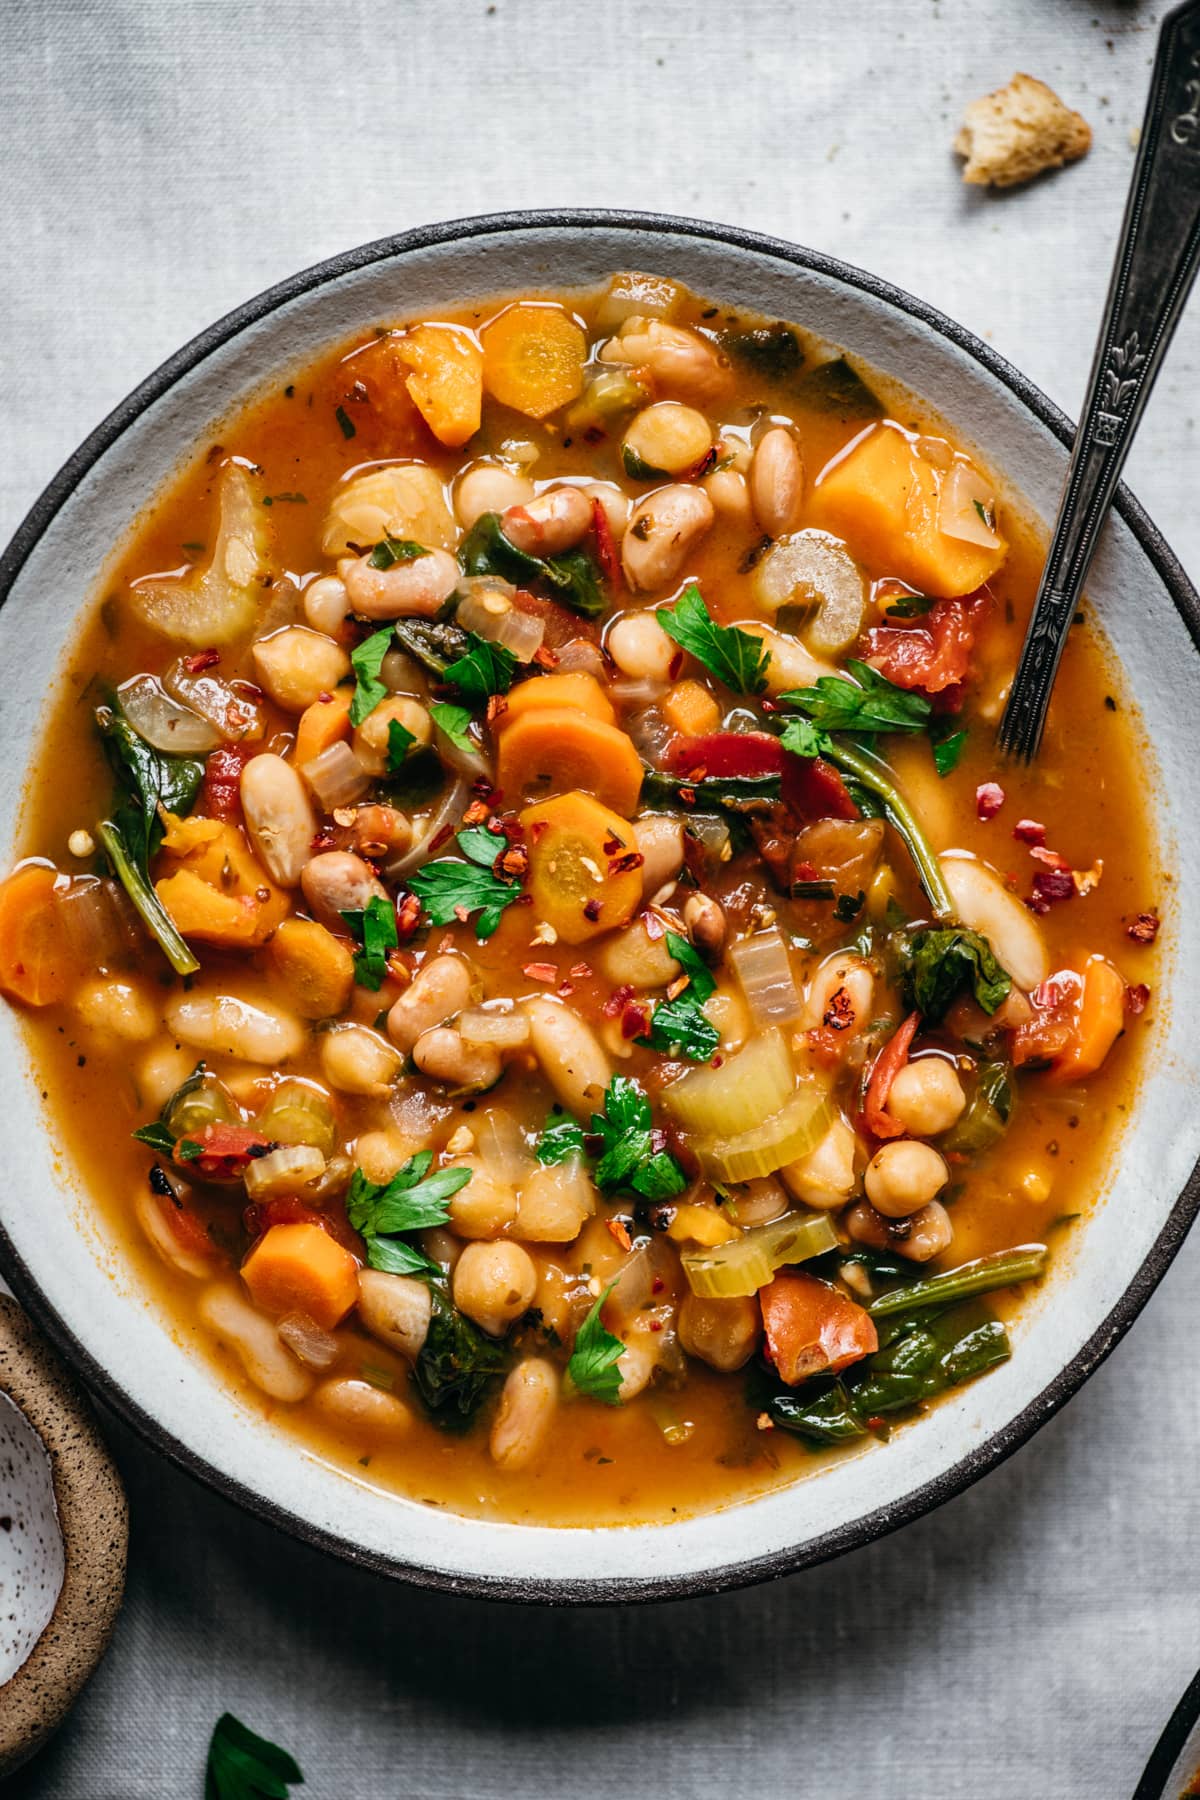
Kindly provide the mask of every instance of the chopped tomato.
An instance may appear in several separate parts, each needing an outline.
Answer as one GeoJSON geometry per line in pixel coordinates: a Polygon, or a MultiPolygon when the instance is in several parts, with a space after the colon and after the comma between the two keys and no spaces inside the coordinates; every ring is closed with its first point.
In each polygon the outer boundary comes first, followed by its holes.
{"type": "Polygon", "coordinates": [[[867,1311],[842,1291],[800,1271],[781,1273],[759,1293],[765,1336],[765,1354],[784,1382],[793,1385],[815,1375],[836,1373],[878,1349],[877,1330],[867,1311]]]}
{"type": "Polygon", "coordinates": [[[251,1126],[224,1122],[212,1122],[193,1135],[186,1135],[176,1144],[174,1159],[177,1166],[206,1181],[232,1181],[240,1178],[252,1158],[265,1154],[273,1147],[273,1142],[251,1126]],[[199,1154],[191,1146],[199,1146],[199,1154]]]}
{"type": "Polygon", "coordinates": [[[621,565],[607,513],[602,503],[597,499],[593,499],[593,534],[595,539],[597,559],[606,580],[614,591],[619,591],[622,585],[621,565]]]}
{"type": "Polygon", "coordinates": [[[852,820],[859,818],[859,810],[837,769],[823,758],[807,759],[787,755],[784,768],[782,792],[785,802],[805,821],[823,818],[852,820]]]}
{"type": "Polygon", "coordinates": [[[920,1013],[914,1011],[900,1026],[880,1052],[873,1066],[864,1102],[863,1119],[867,1127],[876,1138],[889,1139],[903,1135],[904,1128],[886,1112],[886,1104],[894,1079],[907,1062],[911,1044],[920,1023],[920,1013]]]}
{"type": "Polygon", "coordinates": [[[836,768],[822,758],[808,759],[788,754],[779,739],[765,732],[723,732],[676,738],[668,750],[668,763],[672,772],[695,779],[751,779],[780,776],[782,801],[803,821],[819,818],[857,819],[858,810],[836,768]]]}
{"type": "Polygon", "coordinates": [[[323,1224],[324,1220],[312,1208],[297,1197],[284,1195],[252,1203],[243,1210],[243,1222],[248,1235],[257,1238],[276,1225],[284,1224],[307,1223],[323,1224]]]}
{"type": "Polygon", "coordinates": [[[1014,1067],[1048,1065],[1065,1052],[1074,1037],[1075,1020],[1083,985],[1080,976],[1072,969],[1057,971],[1041,983],[1030,996],[1033,1016],[1017,1027],[1012,1036],[1011,1054],[1014,1067]]]}
{"type": "Polygon", "coordinates": [[[197,814],[225,821],[241,821],[240,781],[243,767],[262,747],[256,744],[239,743],[220,746],[209,754],[206,765],[205,776],[196,807],[197,814]]]}
{"type": "Polygon", "coordinates": [[[875,627],[870,631],[867,660],[891,682],[905,689],[920,689],[930,696],[949,695],[957,706],[962,696],[950,694],[969,676],[974,643],[992,599],[987,589],[981,589],[970,596],[938,600],[924,618],[911,624],[891,624],[875,627]]]}

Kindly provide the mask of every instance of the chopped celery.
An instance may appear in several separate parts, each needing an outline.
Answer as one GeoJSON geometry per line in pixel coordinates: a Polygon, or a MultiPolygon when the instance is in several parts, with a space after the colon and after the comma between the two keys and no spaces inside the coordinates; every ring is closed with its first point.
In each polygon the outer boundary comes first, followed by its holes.
{"type": "Polygon", "coordinates": [[[1011,1070],[1006,1063],[995,1061],[981,1064],[973,1093],[966,1109],[958,1121],[940,1141],[940,1147],[955,1153],[978,1154],[992,1146],[1004,1133],[1010,1123],[1016,1100],[1016,1089],[1011,1070]]]}
{"type": "Polygon", "coordinates": [[[296,1078],[288,1078],[277,1086],[258,1115],[257,1123],[264,1136],[284,1145],[316,1147],[327,1157],[333,1153],[336,1141],[335,1117],[329,1095],[315,1084],[296,1078]]]}
{"type": "Polygon", "coordinates": [[[728,1298],[752,1295],[769,1283],[778,1269],[823,1254],[836,1246],[837,1237],[827,1213],[790,1213],[766,1225],[756,1227],[723,1244],[683,1254],[680,1259],[693,1294],[706,1298],[728,1298]]]}
{"type": "Polygon", "coordinates": [[[132,606],[146,624],[171,640],[199,649],[226,645],[244,636],[253,628],[262,598],[267,540],[264,520],[246,469],[232,462],[223,469],[218,503],[219,519],[211,562],[204,571],[183,577],[151,578],[134,583],[129,593],[132,606]]]}
{"type": "Polygon", "coordinates": [[[682,1127],[711,1137],[729,1138],[758,1124],[765,1116],[779,1112],[795,1089],[796,1077],[790,1053],[779,1029],[772,1029],[755,1037],[739,1052],[726,1058],[717,1069],[706,1065],[691,1072],[669,1086],[663,1094],[663,1104],[682,1127]]]}
{"type": "Polygon", "coordinates": [[[174,1140],[198,1137],[209,1124],[241,1122],[242,1116],[227,1088],[201,1064],[193,1073],[170,1097],[162,1109],[161,1120],[174,1140]]]}
{"type": "Polygon", "coordinates": [[[719,1139],[695,1137],[691,1143],[706,1173],[717,1182],[741,1183],[771,1173],[809,1154],[821,1140],[832,1122],[833,1112],[826,1090],[814,1085],[799,1088],[780,1110],[768,1115],[738,1134],[719,1139]]]}
{"type": "Polygon", "coordinates": [[[934,1306],[942,1306],[1019,1282],[1036,1278],[1044,1272],[1048,1257],[1046,1245],[1029,1244],[975,1258],[955,1269],[921,1280],[876,1299],[867,1309],[874,1317],[906,1313],[934,1306]]]}
{"type": "Polygon", "coordinates": [[[105,820],[97,828],[97,833],[117,877],[147,928],[159,944],[174,970],[181,975],[194,974],[200,967],[199,962],[184,940],[150,884],[134,864],[121,833],[114,823],[105,820]]]}

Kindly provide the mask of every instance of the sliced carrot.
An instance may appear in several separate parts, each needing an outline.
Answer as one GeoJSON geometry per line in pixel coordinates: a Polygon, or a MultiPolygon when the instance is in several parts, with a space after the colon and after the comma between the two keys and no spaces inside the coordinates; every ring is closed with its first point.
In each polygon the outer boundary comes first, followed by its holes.
{"type": "Polygon", "coordinates": [[[720,710],[714,697],[698,681],[687,679],[676,684],[669,689],[662,703],[663,716],[675,732],[684,736],[699,736],[715,732],[720,724],[720,710]]]}
{"type": "Polygon", "coordinates": [[[551,674],[522,681],[507,696],[505,708],[498,718],[496,728],[500,730],[529,712],[551,708],[565,708],[574,709],[610,725],[615,723],[615,711],[596,678],[584,671],[551,674]]]}
{"type": "Polygon", "coordinates": [[[406,333],[397,346],[396,355],[412,372],[406,381],[409,393],[434,435],[446,446],[461,447],[480,427],[482,406],[484,355],[475,341],[463,328],[436,324],[421,324],[406,333]]]}
{"type": "Polygon", "coordinates": [[[193,815],[186,819],[170,818],[155,892],[183,936],[236,948],[262,945],[291,909],[287,895],[274,886],[250,850],[240,829],[228,822],[193,815]]]}
{"type": "Polygon", "coordinates": [[[793,1271],[779,1274],[759,1295],[764,1325],[766,1354],[785,1383],[794,1384],[819,1373],[835,1373],[875,1351],[879,1345],[875,1325],[868,1313],[841,1290],[804,1273],[793,1271]]]}
{"type": "Polygon", "coordinates": [[[531,711],[509,723],[499,736],[497,759],[497,784],[510,805],[520,796],[563,794],[578,788],[590,793],[624,819],[636,811],[643,778],[642,765],[631,739],[617,727],[566,707],[531,711]]]}
{"type": "Polygon", "coordinates": [[[1125,982],[1113,965],[1100,955],[1092,955],[1083,969],[1082,985],[1075,1011],[1073,1032],[1065,1048],[1051,1066],[1054,1079],[1070,1081],[1086,1078],[1099,1069],[1125,1026],[1125,982]]]}
{"type": "Polygon", "coordinates": [[[306,765],[338,741],[348,741],[351,735],[350,713],[354,688],[338,688],[328,699],[318,699],[310,704],[300,716],[297,727],[293,758],[296,767],[302,771],[306,765]]]}
{"type": "Polygon", "coordinates": [[[21,867],[0,884],[0,989],[10,997],[31,1006],[45,1006],[63,1000],[71,974],[67,944],[55,889],[57,872],[43,865],[32,864],[21,867]]]}
{"type": "Polygon", "coordinates": [[[334,1328],[358,1301],[358,1266],[354,1257],[316,1223],[273,1224],[252,1248],[240,1271],[255,1304],[276,1318],[292,1311],[302,1311],[326,1331],[334,1328]]]}
{"type": "Polygon", "coordinates": [[[289,918],[281,924],[270,941],[267,953],[273,970],[285,987],[290,1005],[308,1019],[330,1019],[341,1013],[349,1002],[355,979],[353,957],[347,945],[314,920],[289,918]]]}
{"type": "MultiPolygon", "coordinates": [[[[586,792],[565,793],[524,810],[520,816],[530,860],[528,888],[536,918],[553,926],[560,940],[573,945],[627,923],[642,901],[641,861],[632,825],[586,792]]],[[[541,714],[536,719],[552,719],[554,714],[541,714]]],[[[612,728],[595,725],[594,729],[606,731],[612,728]]]]}
{"type": "Polygon", "coordinates": [[[585,334],[561,306],[522,302],[508,308],[482,330],[484,384],[490,396],[528,416],[540,420],[577,397],[582,390],[586,347],[585,334]]]}

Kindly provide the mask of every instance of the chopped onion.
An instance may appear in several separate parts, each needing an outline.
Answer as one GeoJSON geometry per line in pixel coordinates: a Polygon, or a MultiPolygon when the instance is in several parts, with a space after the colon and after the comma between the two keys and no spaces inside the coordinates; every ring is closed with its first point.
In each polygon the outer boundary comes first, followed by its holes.
{"type": "Polygon", "coordinates": [[[647,708],[655,704],[666,691],[668,685],[666,681],[644,677],[613,680],[607,683],[608,696],[623,706],[647,708]]]}
{"type": "Polygon", "coordinates": [[[69,887],[55,894],[59,917],[75,957],[83,967],[105,968],[136,948],[142,941],[136,917],[123,889],[112,880],[81,877],[72,880],[69,887]]]}
{"type": "Polygon", "coordinates": [[[511,597],[516,590],[492,578],[479,578],[459,584],[466,590],[458,606],[454,621],[465,629],[509,649],[522,664],[530,662],[542,644],[545,634],[545,621],[516,609],[511,597]]]}
{"type": "Polygon", "coordinates": [[[504,1185],[517,1187],[528,1177],[535,1164],[520,1128],[512,1115],[505,1108],[493,1107],[471,1121],[478,1151],[488,1173],[504,1185]]]}
{"type": "Polygon", "coordinates": [[[481,780],[490,782],[493,774],[492,760],[480,749],[464,749],[457,745],[434,721],[437,753],[442,763],[472,783],[481,780]]]}
{"type": "Polygon", "coordinates": [[[602,679],[605,674],[605,664],[603,655],[598,646],[588,638],[579,637],[568,641],[555,652],[557,659],[557,669],[561,672],[577,672],[590,673],[602,679]]]}
{"type": "Polygon", "coordinates": [[[218,745],[220,736],[209,721],[167,693],[154,675],[142,674],[123,684],[118,690],[120,705],[130,725],[144,741],[160,751],[188,756],[206,754],[218,745]]]}
{"type": "Polygon", "coordinates": [[[938,506],[938,527],[946,536],[990,549],[1000,548],[1001,539],[988,521],[995,519],[995,496],[992,487],[972,464],[960,457],[941,479],[938,506]]]}
{"type": "Polygon", "coordinates": [[[732,843],[728,822],[720,814],[687,814],[684,821],[687,832],[701,844],[707,860],[716,863],[729,862],[732,852],[732,843]]]}
{"type": "Polygon", "coordinates": [[[423,826],[414,833],[414,839],[408,850],[385,866],[382,872],[386,881],[398,880],[425,861],[430,852],[430,846],[448,824],[461,814],[465,807],[468,785],[461,777],[450,784],[438,805],[427,817],[423,826]]]}
{"type": "Polygon", "coordinates": [[[807,1260],[836,1247],[838,1239],[827,1213],[793,1214],[747,1231],[739,1237],[717,1247],[682,1253],[680,1260],[693,1293],[703,1298],[732,1298],[753,1295],[770,1282],[779,1268],[807,1260]]]}
{"type": "Polygon", "coordinates": [[[922,458],[940,471],[949,471],[955,461],[955,451],[949,441],[944,438],[922,434],[915,441],[916,449],[922,458]]]}
{"type": "Polygon", "coordinates": [[[833,654],[850,648],[861,632],[867,597],[863,575],[842,540],[817,530],[804,530],[779,540],[756,567],[753,584],[755,597],[762,608],[773,614],[785,606],[807,606],[816,609],[803,634],[808,645],[817,654],[833,654]]]}
{"type": "Polygon", "coordinates": [[[307,1366],[316,1370],[324,1370],[332,1366],[339,1354],[340,1347],[336,1338],[322,1328],[308,1314],[299,1311],[288,1314],[278,1322],[277,1329],[280,1336],[298,1359],[307,1366]]]}
{"type": "Polygon", "coordinates": [[[457,1027],[464,1040],[471,1044],[491,1044],[500,1049],[522,1048],[530,1040],[530,1026],[525,1014],[518,1009],[502,1011],[481,1007],[464,1011],[458,1019],[457,1027]]]}
{"type": "Polygon", "coordinates": [[[654,1270],[649,1251],[649,1245],[642,1245],[630,1253],[623,1261],[612,1292],[605,1308],[616,1325],[636,1316],[649,1301],[653,1290],[654,1270]]]}
{"type": "Polygon", "coordinates": [[[648,706],[625,722],[625,728],[643,760],[652,764],[658,764],[675,735],[673,728],[668,724],[661,711],[656,706],[648,706]]]}
{"type": "Polygon", "coordinates": [[[800,1088],[780,1110],[737,1134],[719,1138],[693,1139],[693,1147],[706,1173],[715,1181],[737,1183],[772,1173],[809,1154],[824,1136],[834,1116],[827,1091],[815,1085],[800,1088]]]}
{"type": "Polygon", "coordinates": [[[798,1017],[802,1009],[802,998],[795,982],[786,943],[778,927],[773,926],[757,932],[735,944],[729,951],[729,960],[733,966],[754,1021],[758,1026],[786,1023],[798,1017]]]}
{"type": "Polygon", "coordinates": [[[181,659],[177,659],[164,673],[162,680],[165,691],[183,705],[189,707],[210,725],[227,742],[260,739],[264,732],[263,710],[260,703],[246,689],[247,683],[231,684],[211,674],[192,674],[181,659]]]}
{"type": "Polygon", "coordinates": [[[246,1168],[243,1178],[246,1191],[252,1200],[280,1193],[289,1193],[322,1176],[326,1168],[326,1159],[322,1152],[310,1145],[284,1145],[262,1156],[252,1159],[246,1168]]]}
{"type": "MultiPolygon", "coordinates": [[[[718,1068],[702,1065],[664,1089],[663,1105],[685,1129],[702,1132],[709,1137],[728,1137],[755,1126],[781,1109],[795,1091],[796,1079],[793,1063],[781,1031],[771,1029],[754,1038],[739,1052],[726,1058],[718,1068]]],[[[769,1168],[751,1173],[771,1173],[769,1168]]]]}
{"type": "Polygon", "coordinates": [[[323,809],[328,813],[353,803],[367,792],[371,784],[370,775],[352,748],[344,742],[337,742],[301,767],[301,772],[323,809]]]}

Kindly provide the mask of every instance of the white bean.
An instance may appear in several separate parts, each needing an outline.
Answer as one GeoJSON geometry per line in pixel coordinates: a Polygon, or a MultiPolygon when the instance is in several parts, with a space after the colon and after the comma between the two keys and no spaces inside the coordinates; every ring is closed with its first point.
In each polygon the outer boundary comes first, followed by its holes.
{"type": "Polygon", "coordinates": [[[857,1144],[856,1134],[844,1118],[834,1120],[819,1144],[806,1156],[782,1168],[779,1173],[791,1194],[805,1204],[820,1210],[833,1210],[842,1206],[851,1198],[857,1184],[855,1164],[857,1144]]]}
{"type": "Polygon", "coordinates": [[[738,621],[740,629],[761,639],[768,655],[766,674],[767,692],[772,697],[795,688],[814,684],[822,676],[838,674],[838,670],[832,663],[816,658],[796,637],[755,620],[738,621]]]}
{"type": "Polygon", "coordinates": [[[626,985],[643,989],[664,987],[679,976],[682,967],[671,954],[665,935],[657,938],[650,937],[641,918],[636,918],[630,924],[606,937],[594,959],[604,979],[614,987],[626,985]]]}
{"type": "Polygon", "coordinates": [[[839,1044],[848,1045],[871,1020],[875,981],[872,969],[864,960],[845,951],[840,951],[827,958],[817,970],[808,989],[802,1021],[804,1030],[825,1026],[837,1031],[839,1044]]]}
{"type": "Polygon", "coordinates": [[[163,1262],[168,1266],[192,1278],[207,1279],[213,1272],[211,1263],[200,1255],[186,1248],[172,1228],[167,1209],[173,1205],[169,1199],[157,1197],[143,1181],[135,1188],[134,1211],[142,1231],[163,1262]]]}
{"type": "Polygon", "coordinates": [[[528,478],[502,465],[478,461],[466,469],[460,477],[454,491],[454,508],[464,529],[468,531],[485,512],[503,513],[511,507],[523,505],[534,498],[534,485],[528,478]]]}
{"type": "Polygon", "coordinates": [[[252,652],[258,683],[284,711],[300,714],[323,693],[331,693],[350,671],[350,661],[346,652],[329,637],[303,626],[288,626],[253,644],[252,652]]]}
{"type": "Polygon", "coordinates": [[[753,520],[749,488],[745,475],[732,468],[717,468],[701,480],[701,486],[708,496],[717,514],[737,527],[748,527],[753,520]]]}
{"type": "Polygon", "coordinates": [[[542,1450],[553,1423],[558,1403],[559,1380],[555,1368],[543,1359],[526,1358],[513,1368],[506,1379],[497,1416],[492,1428],[489,1445],[491,1457],[499,1467],[514,1471],[528,1467],[542,1450]]]}
{"type": "Polygon", "coordinates": [[[764,433],[755,447],[749,478],[750,496],[755,516],[763,532],[774,539],[796,530],[799,522],[803,492],[803,466],[799,450],[790,431],[785,426],[773,426],[764,433]]]}
{"type": "Polygon", "coordinates": [[[270,1396],[284,1402],[295,1403],[305,1398],[311,1390],[312,1380],[283,1344],[274,1325],[253,1308],[235,1289],[224,1284],[213,1284],[200,1295],[197,1310],[201,1319],[238,1357],[251,1381],[270,1396]]]}
{"type": "Polygon", "coordinates": [[[360,1320],[367,1331],[411,1361],[415,1360],[425,1342],[432,1313],[432,1301],[428,1284],[414,1278],[363,1268],[359,1273],[358,1311],[360,1320]]]}
{"type": "Polygon", "coordinates": [[[337,931],[345,931],[343,914],[348,911],[365,911],[372,898],[388,898],[387,891],[367,862],[350,852],[330,851],[313,856],[304,866],[301,876],[301,886],[306,900],[319,920],[337,931]]]}
{"type": "Polygon", "coordinates": [[[684,829],[681,820],[663,815],[646,815],[633,823],[637,848],[642,857],[643,897],[648,900],[653,898],[662,888],[677,878],[684,863],[684,829]]]}
{"type": "Polygon", "coordinates": [[[547,490],[526,503],[509,508],[502,516],[501,526],[504,535],[519,551],[542,559],[560,554],[578,544],[591,528],[593,516],[591,499],[575,486],[561,486],[547,490]]]}
{"type": "Polygon", "coordinates": [[[381,1034],[362,1024],[346,1024],[321,1034],[321,1066],[328,1082],[342,1092],[380,1098],[387,1096],[403,1068],[403,1058],[381,1034]]]}
{"type": "Polygon", "coordinates": [[[668,681],[673,666],[681,655],[680,648],[661,627],[652,610],[624,613],[611,624],[605,642],[605,648],[622,673],[632,678],[659,681],[668,681]]]}
{"type": "Polygon", "coordinates": [[[408,987],[394,1003],[388,1014],[387,1031],[393,1042],[403,1051],[409,1052],[425,1032],[453,1017],[469,1004],[473,979],[470,965],[461,957],[444,953],[423,964],[408,987]]]}
{"type": "Polygon", "coordinates": [[[617,336],[608,342],[601,351],[602,360],[622,363],[649,371],[658,394],[686,400],[709,411],[726,398],[732,387],[732,369],[727,357],[698,332],[657,319],[633,315],[626,320],[617,336]]]}
{"type": "Polygon", "coordinates": [[[999,961],[1018,986],[1028,992],[1036,988],[1049,972],[1049,958],[1043,936],[1031,913],[988,865],[973,856],[954,854],[938,858],[961,923],[987,938],[999,961]]]}
{"type": "Polygon", "coordinates": [[[312,580],[304,589],[302,599],[306,621],[315,630],[331,637],[336,635],[344,624],[349,611],[349,599],[343,582],[337,576],[325,575],[312,580]]]}
{"type": "Polygon", "coordinates": [[[647,496],[635,508],[621,545],[622,567],[632,591],[651,592],[669,586],[681,572],[690,554],[711,528],[714,518],[713,503],[702,489],[684,484],[671,484],[647,496]]]}
{"type": "Polygon", "coordinates": [[[306,862],[310,860],[312,843],[317,830],[317,820],[304,785],[296,769],[277,754],[260,754],[250,759],[243,767],[240,784],[241,801],[247,829],[258,857],[277,885],[290,888],[297,885],[306,862]]]}
{"type": "Polygon", "coordinates": [[[460,573],[456,559],[446,550],[433,549],[411,560],[398,562],[385,569],[374,568],[367,557],[342,559],[337,570],[345,586],[353,613],[371,620],[388,620],[403,617],[434,617],[458,585],[460,573]]]}
{"type": "Polygon", "coordinates": [[[200,1050],[232,1056],[252,1063],[278,1065],[300,1054],[308,1039],[301,1021],[278,1009],[249,1003],[229,994],[193,992],[169,1000],[165,1012],[166,1023],[176,1038],[200,1050]]]}
{"type": "Polygon", "coordinates": [[[413,1061],[423,1074],[457,1092],[479,1092],[494,1086],[502,1072],[501,1058],[494,1046],[487,1044],[468,1044],[459,1031],[447,1026],[436,1026],[422,1033],[412,1049],[413,1061]]]}
{"type": "Polygon", "coordinates": [[[408,1432],[413,1422],[413,1412],[401,1399],[366,1380],[352,1377],[337,1377],[320,1383],[313,1396],[314,1404],[331,1420],[347,1430],[372,1437],[398,1437],[408,1432]]]}
{"type": "Polygon", "coordinates": [[[93,1029],[117,1038],[135,1042],[148,1040],[154,1036],[157,1029],[156,1009],[144,991],[136,984],[126,980],[100,978],[85,984],[79,991],[75,1003],[81,1016],[93,1029]]]}
{"type": "Polygon", "coordinates": [[[537,995],[523,1002],[523,1008],[530,1023],[532,1048],[558,1101],[578,1117],[585,1120],[602,1107],[604,1092],[612,1073],[608,1058],[591,1028],[567,1004],[537,995]]]}
{"type": "Polygon", "coordinates": [[[138,1062],[136,1076],[138,1095],[144,1109],[152,1112],[160,1110],[167,1100],[194,1071],[196,1060],[195,1056],[181,1046],[160,1042],[145,1052],[138,1062]]]}
{"type": "Polygon", "coordinates": [[[619,543],[628,525],[631,508],[631,501],[615,483],[602,481],[587,484],[580,490],[591,499],[599,502],[605,514],[611,532],[615,542],[619,543]]]}

